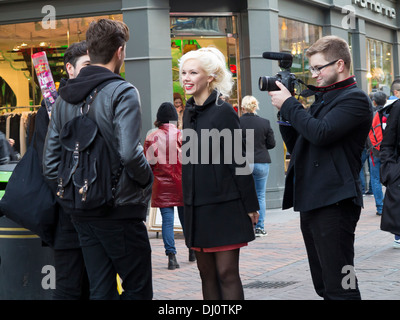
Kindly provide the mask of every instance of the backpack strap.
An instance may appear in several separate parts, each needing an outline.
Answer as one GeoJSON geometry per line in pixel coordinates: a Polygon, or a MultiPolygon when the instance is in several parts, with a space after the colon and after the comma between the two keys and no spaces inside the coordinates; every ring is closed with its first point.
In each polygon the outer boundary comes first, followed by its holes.
{"type": "Polygon", "coordinates": [[[81,113],[84,114],[88,114],[90,107],[98,93],[106,86],[111,83],[117,81],[122,81],[119,79],[113,78],[101,83],[95,88],[92,91],[86,98],[83,102],[83,104],[81,108],[81,113]],[[87,107],[87,108],[85,111],[85,107],[87,107]]]}

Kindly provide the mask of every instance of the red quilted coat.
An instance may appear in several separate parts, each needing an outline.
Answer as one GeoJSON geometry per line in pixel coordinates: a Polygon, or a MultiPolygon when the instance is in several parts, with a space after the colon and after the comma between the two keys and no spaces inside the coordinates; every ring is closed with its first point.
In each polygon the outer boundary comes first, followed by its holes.
{"type": "Polygon", "coordinates": [[[144,147],[144,151],[147,159],[150,164],[154,177],[152,189],[151,207],[164,207],[183,206],[182,183],[182,174],[181,151],[182,142],[181,131],[173,124],[166,123],[161,125],[158,129],[148,135],[145,141],[144,147]]]}

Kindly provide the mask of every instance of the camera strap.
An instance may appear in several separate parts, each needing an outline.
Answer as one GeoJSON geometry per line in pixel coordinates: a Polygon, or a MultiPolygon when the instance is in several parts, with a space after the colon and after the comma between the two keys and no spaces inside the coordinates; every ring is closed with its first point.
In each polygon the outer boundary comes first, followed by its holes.
{"type": "MultiPolygon", "coordinates": [[[[298,82],[306,86],[308,89],[303,90],[300,94],[300,96],[307,97],[314,95],[319,92],[325,93],[330,91],[347,88],[348,87],[357,83],[356,80],[355,76],[352,76],[342,81],[338,82],[337,82],[328,86],[320,87],[315,86],[311,85],[308,85],[305,83],[300,79],[296,79],[298,82]]],[[[277,115],[278,121],[276,122],[280,125],[287,126],[291,126],[291,124],[287,121],[281,118],[280,112],[279,111],[277,115]]]]}
{"type": "Polygon", "coordinates": [[[302,79],[297,79],[301,84],[305,85],[308,89],[303,90],[300,94],[300,96],[307,97],[314,95],[318,92],[326,93],[327,92],[335,90],[342,89],[346,88],[357,83],[356,80],[355,76],[352,76],[344,80],[327,86],[319,87],[311,85],[308,85],[301,80],[302,79]]]}

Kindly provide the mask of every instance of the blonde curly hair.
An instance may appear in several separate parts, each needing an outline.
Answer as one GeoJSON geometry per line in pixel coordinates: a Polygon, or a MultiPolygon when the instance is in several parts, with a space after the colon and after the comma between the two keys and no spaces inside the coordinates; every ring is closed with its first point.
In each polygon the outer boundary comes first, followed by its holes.
{"type": "Polygon", "coordinates": [[[241,109],[246,113],[256,113],[256,111],[254,111],[259,109],[259,104],[258,100],[255,97],[248,95],[242,99],[241,109]]]}
{"type": "Polygon", "coordinates": [[[222,95],[230,96],[231,91],[234,83],[233,80],[232,75],[227,68],[225,57],[220,50],[214,47],[206,47],[190,51],[183,55],[179,61],[179,80],[182,87],[183,85],[181,73],[182,68],[186,61],[190,59],[194,59],[200,62],[202,68],[209,76],[213,76],[214,80],[209,84],[210,92],[215,89],[222,95]]]}

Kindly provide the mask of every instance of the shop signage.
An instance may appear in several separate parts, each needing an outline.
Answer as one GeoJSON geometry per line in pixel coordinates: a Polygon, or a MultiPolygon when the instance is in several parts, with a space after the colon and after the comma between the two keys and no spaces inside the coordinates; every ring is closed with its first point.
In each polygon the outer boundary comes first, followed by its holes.
{"type": "Polygon", "coordinates": [[[353,4],[358,5],[359,7],[368,9],[376,13],[381,14],[388,17],[392,19],[396,19],[396,12],[395,8],[390,7],[383,4],[377,1],[371,0],[353,0],[353,4]]]}

